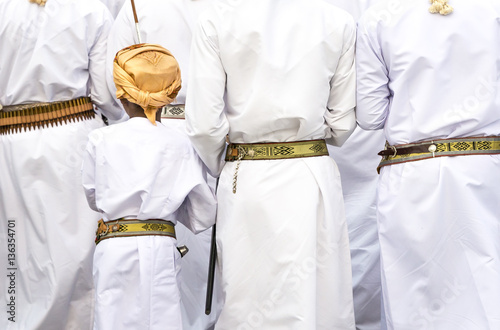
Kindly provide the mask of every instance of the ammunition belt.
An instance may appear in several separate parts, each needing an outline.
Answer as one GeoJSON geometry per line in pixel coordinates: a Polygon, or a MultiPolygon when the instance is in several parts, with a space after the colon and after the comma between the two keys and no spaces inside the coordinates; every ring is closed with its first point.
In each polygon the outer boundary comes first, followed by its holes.
{"type": "Polygon", "coordinates": [[[0,135],[30,130],[37,128],[42,128],[70,122],[95,118],[95,113],[90,98],[86,97],[76,99],[62,102],[44,103],[39,103],[23,105],[8,106],[0,110],[0,135]]]}

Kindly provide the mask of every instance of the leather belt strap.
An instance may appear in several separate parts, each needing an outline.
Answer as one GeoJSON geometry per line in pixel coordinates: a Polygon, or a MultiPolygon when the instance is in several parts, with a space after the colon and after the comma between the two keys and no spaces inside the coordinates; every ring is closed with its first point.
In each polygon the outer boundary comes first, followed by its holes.
{"type": "Polygon", "coordinates": [[[225,159],[226,161],[249,160],[264,160],[285,159],[323,156],[327,156],[329,155],[325,139],[321,139],[319,140],[313,140],[290,142],[262,143],[246,144],[238,144],[230,143],[227,149],[225,159]]]}
{"type": "Polygon", "coordinates": [[[117,237],[148,236],[156,235],[157,236],[167,236],[176,238],[175,230],[175,226],[172,222],[159,219],[142,220],[134,219],[121,219],[104,222],[102,219],[98,221],[98,228],[96,232],[96,237],[95,241],[96,245],[100,242],[105,239],[117,237]]]}
{"type": "Polygon", "coordinates": [[[0,135],[29,130],[37,128],[48,127],[49,123],[52,126],[73,121],[77,121],[95,118],[95,113],[90,98],[86,97],[61,102],[45,103],[38,103],[25,105],[7,106],[0,110],[0,135]]]}
{"type": "Polygon", "coordinates": [[[389,165],[438,157],[449,156],[456,156],[475,155],[479,154],[483,155],[500,154],[500,136],[490,136],[488,137],[474,137],[458,138],[434,140],[402,145],[396,145],[394,146],[386,145],[386,149],[377,154],[384,156],[376,170],[380,173],[380,168],[389,165]]]}
{"type": "Polygon", "coordinates": [[[184,104],[170,105],[171,104],[164,106],[161,110],[161,118],[170,119],[185,119],[185,106],[184,104]]]}

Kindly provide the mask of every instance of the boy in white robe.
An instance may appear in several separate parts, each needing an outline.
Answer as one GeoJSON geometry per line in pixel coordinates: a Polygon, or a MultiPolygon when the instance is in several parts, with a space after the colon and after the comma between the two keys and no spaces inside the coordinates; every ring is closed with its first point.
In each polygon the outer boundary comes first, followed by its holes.
{"type": "MultiPolygon", "coordinates": [[[[172,52],[179,64],[182,78],[182,86],[175,99],[168,107],[183,108],[186,100],[186,91],[189,84],[189,58],[193,28],[199,14],[205,10],[215,0],[134,0],[140,28],[140,35],[143,42],[158,44],[163,46],[172,52]]],[[[193,330],[201,330],[210,329],[214,324],[220,309],[220,297],[215,290],[211,315],[205,315],[205,302],[211,233],[211,229],[195,235],[181,223],[176,226],[177,241],[179,245],[186,245],[189,249],[189,253],[182,258],[182,270],[180,274],[181,308],[183,315],[184,327],[193,330]]],[[[116,52],[129,45],[139,42],[132,9],[131,2],[127,1],[114,23],[108,38],[107,75],[110,94],[115,95],[116,89],[113,79],[112,64],[116,52]]],[[[179,111],[177,116],[170,116],[166,111],[162,111],[161,123],[170,129],[174,129],[186,136],[184,114],[179,111]]],[[[208,177],[208,182],[215,186],[214,178],[208,177]]]]}
{"type": "Polygon", "coordinates": [[[215,214],[215,199],[212,191],[208,185],[202,164],[186,137],[174,130],[169,129],[160,123],[158,109],[172,101],[180,88],[180,71],[177,63],[170,53],[158,45],[143,44],[126,48],[118,53],[114,64],[115,82],[118,88],[117,95],[130,117],[128,121],[90,133],[83,168],[83,183],[90,207],[102,213],[104,222],[99,225],[94,263],[94,278],[96,290],[95,318],[94,329],[182,329],[179,288],[177,281],[180,254],[177,250],[173,225],[180,220],[194,232],[199,232],[213,225],[215,214]],[[151,231],[124,231],[127,226],[131,228],[135,222],[141,222],[141,227],[151,231]]]}

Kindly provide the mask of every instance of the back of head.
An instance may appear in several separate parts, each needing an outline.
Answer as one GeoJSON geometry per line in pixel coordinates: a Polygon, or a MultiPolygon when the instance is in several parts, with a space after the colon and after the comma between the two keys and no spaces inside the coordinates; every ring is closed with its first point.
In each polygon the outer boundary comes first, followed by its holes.
{"type": "Polygon", "coordinates": [[[149,44],[140,44],[128,47],[121,50],[117,53],[114,62],[114,81],[117,88],[116,95],[118,99],[125,99],[143,108],[148,119],[155,125],[155,116],[158,109],[172,102],[175,98],[181,87],[181,75],[179,66],[176,60],[168,50],[159,45],[149,44]]]}

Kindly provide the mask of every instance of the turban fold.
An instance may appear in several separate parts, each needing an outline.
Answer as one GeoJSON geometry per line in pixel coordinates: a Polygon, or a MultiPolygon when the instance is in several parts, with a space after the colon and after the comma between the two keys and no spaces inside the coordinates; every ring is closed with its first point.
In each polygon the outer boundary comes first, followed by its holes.
{"type": "Polygon", "coordinates": [[[116,54],[114,61],[114,81],[117,89],[116,96],[119,99],[125,99],[142,107],[148,119],[155,125],[155,117],[158,109],[172,102],[177,95],[181,87],[181,75],[179,66],[173,55],[166,49],[159,45],[151,44],[140,44],[128,47],[121,50],[116,54]]]}

